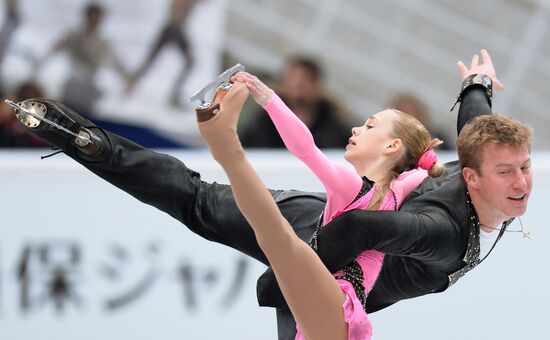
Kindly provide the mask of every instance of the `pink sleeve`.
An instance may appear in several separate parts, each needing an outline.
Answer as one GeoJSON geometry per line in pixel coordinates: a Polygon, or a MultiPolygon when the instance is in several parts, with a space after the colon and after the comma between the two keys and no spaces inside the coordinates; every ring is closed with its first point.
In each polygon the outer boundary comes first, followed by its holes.
{"type": "Polygon", "coordinates": [[[396,179],[390,184],[391,188],[396,195],[396,199],[399,207],[400,207],[402,203],[409,193],[422,183],[425,178],[428,177],[427,171],[418,168],[403,173],[396,179]]]}
{"type": "Polygon", "coordinates": [[[315,174],[320,179],[324,186],[331,203],[327,202],[327,208],[334,209],[343,209],[354,199],[360,190],[362,185],[362,181],[360,177],[356,172],[345,165],[330,161],[315,144],[311,133],[307,127],[288,107],[280,98],[278,95],[273,92],[272,97],[263,107],[268,113],[284,143],[288,150],[307,165],[315,174]]]}

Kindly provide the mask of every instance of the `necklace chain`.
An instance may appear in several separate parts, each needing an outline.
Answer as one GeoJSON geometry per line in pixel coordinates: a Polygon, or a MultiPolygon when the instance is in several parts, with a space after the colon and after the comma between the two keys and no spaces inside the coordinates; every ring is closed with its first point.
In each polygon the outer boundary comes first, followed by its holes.
{"type": "MultiPolygon", "coordinates": [[[[520,216],[518,219],[520,223],[520,230],[511,230],[505,229],[504,232],[511,232],[522,233],[523,237],[528,239],[532,241],[532,237],[531,232],[524,229],[520,216]]],[[[486,228],[498,231],[500,231],[503,229],[501,228],[493,227],[485,225],[481,223],[479,223],[480,226],[486,228]]]]}

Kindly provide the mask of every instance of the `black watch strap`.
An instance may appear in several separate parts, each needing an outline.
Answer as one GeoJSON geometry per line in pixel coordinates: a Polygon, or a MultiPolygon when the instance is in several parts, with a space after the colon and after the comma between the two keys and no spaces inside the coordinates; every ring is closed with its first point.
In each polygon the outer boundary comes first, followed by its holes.
{"type": "Polygon", "coordinates": [[[491,77],[485,74],[472,74],[467,77],[463,80],[461,88],[453,105],[451,108],[451,112],[457,104],[462,100],[462,97],[465,92],[465,90],[473,86],[482,86],[485,90],[487,96],[489,100],[489,104],[492,105],[492,99],[493,95],[492,86],[493,83],[491,77]]]}

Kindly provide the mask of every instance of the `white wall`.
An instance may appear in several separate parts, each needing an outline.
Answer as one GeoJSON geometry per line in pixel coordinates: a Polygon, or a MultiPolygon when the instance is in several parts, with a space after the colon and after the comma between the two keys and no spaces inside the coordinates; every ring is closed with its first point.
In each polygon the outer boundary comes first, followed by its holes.
{"type": "MultiPolygon", "coordinates": [[[[67,339],[277,339],[274,311],[258,307],[255,298],[255,280],[265,267],[231,250],[199,238],[169,216],[141,203],[96,177],[64,155],[40,161],[40,151],[18,152],[0,151],[0,340],[67,339]],[[75,290],[62,313],[56,313],[52,299],[43,294],[55,264],[68,264],[67,245],[74,243],[80,248],[80,264],[65,266],[75,290]],[[34,306],[26,311],[20,308],[21,281],[17,279],[16,271],[26,244],[34,247],[28,262],[29,297],[34,306]],[[151,278],[143,293],[123,307],[113,310],[105,309],[106,301],[129,293],[147,277],[151,278]],[[236,291],[231,289],[239,261],[245,264],[243,278],[236,291]],[[181,281],[178,269],[183,265],[193,268],[194,280],[181,281]],[[46,261],[41,262],[36,251],[41,244],[55,250],[46,261]],[[189,288],[196,300],[195,309],[191,308],[184,292],[189,288]],[[223,304],[228,294],[236,300],[227,307],[223,304]],[[148,250],[151,245],[157,245],[157,253],[148,250]],[[104,274],[110,267],[112,276],[104,274]]],[[[374,326],[374,339],[549,339],[550,333],[546,326],[550,320],[547,306],[550,302],[547,286],[550,255],[547,245],[550,237],[544,212],[547,206],[542,189],[550,187],[550,153],[534,153],[535,184],[529,210],[523,219],[523,225],[533,233],[533,242],[523,240],[519,234],[508,233],[488,259],[447,292],[401,302],[383,311],[371,315],[374,326]]],[[[321,190],[319,183],[302,165],[285,153],[251,152],[251,160],[270,187],[321,190]]],[[[227,182],[220,169],[204,151],[172,153],[203,174],[203,179],[227,182]]],[[[335,159],[341,160],[341,151],[329,154],[335,159]]]]}

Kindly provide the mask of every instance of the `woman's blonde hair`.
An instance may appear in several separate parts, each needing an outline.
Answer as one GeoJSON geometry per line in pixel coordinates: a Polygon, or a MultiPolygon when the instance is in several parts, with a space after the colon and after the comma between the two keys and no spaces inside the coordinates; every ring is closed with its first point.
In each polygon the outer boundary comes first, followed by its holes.
{"type": "MultiPolygon", "coordinates": [[[[419,161],[425,152],[432,150],[443,142],[437,138],[433,138],[425,126],[415,118],[410,115],[395,109],[390,109],[398,115],[393,124],[394,137],[399,138],[402,142],[404,147],[404,151],[392,170],[394,178],[403,172],[419,167],[419,161]]],[[[435,162],[428,170],[429,177],[437,177],[441,175],[445,168],[443,164],[439,162],[435,162]]]]}
{"type": "MultiPolygon", "coordinates": [[[[424,125],[414,117],[401,111],[394,109],[389,109],[398,115],[393,121],[393,137],[401,139],[404,150],[392,169],[385,185],[388,186],[390,181],[396,178],[402,173],[419,167],[419,161],[425,152],[432,150],[443,142],[436,138],[432,138],[430,134],[424,125]]],[[[374,194],[368,206],[367,210],[377,210],[385,194],[385,190],[377,190],[374,194]]],[[[428,170],[429,177],[437,177],[441,175],[446,167],[441,163],[436,161],[428,170]]]]}

